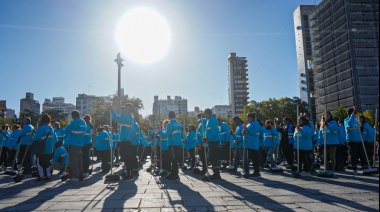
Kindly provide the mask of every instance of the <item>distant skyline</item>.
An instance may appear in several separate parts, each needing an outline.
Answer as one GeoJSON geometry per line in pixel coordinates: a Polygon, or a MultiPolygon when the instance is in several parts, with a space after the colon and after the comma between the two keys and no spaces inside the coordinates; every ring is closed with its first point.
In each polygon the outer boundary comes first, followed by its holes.
{"type": "Polygon", "coordinates": [[[155,95],[164,100],[167,96],[180,96],[188,100],[188,107],[191,112],[197,105],[201,109],[228,104],[228,54],[235,51],[237,55],[248,59],[249,100],[262,101],[270,98],[299,97],[298,78],[293,19],[293,12],[300,4],[313,5],[314,1],[291,0],[287,1],[274,0],[262,1],[253,1],[249,0],[233,1],[221,0],[217,2],[211,1],[121,1],[117,0],[107,1],[90,0],[78,1],[49,1],[45,0],[33,1],[0,1],[0,68],[2,80],[0,84],[0,100],[7,100],[7,107],[13,109],[19,114],[20,99],[25,97],[26,92],[34,92],[34,98],[42,105],[45,98],[64,97],[66,103],[76,104],[75,100],[78,95],[84,93],[89,95],[108,96],[117,92],[117,65],[114,61],[118,52],[122,52],[122,48],[118,45],[115,34],[118,22],[127,12],[134,8],[148,8],[158,13],[167,21],[171,34],[170,45],[165,56],[153,63],[145,64],[134,62],[122,53],[124,66],[121,73],[121,86],[129,97],[137,97],[142,100],[145,109],[139,112],[144,116],[151,114],[155,95]]]}

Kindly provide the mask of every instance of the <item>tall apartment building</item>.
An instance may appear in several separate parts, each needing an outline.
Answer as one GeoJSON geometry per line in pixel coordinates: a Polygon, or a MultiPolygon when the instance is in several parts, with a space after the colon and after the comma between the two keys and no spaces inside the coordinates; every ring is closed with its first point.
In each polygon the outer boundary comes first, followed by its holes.
{"type": "Polygon", "coordinates": [[[229,86],[228,88],[229,102],[232,112],[232,116],[244,113],[244,106],[248,104],[248,76],[247,61],[246,57],[237,57],[235,53],[230,53],[228,59],[228,76],[229,86]]]}
{"type": "Polygon", "coordinates": [[[370,110],[374,110],[379,107],[379,57],[378,53],[379,49],[379,0],[324,0],[311,11],[309,15],[310,32],[313,50],[314,76],[316,100],[316,106],[317,118],[327,107],[327,110],[333,110],[340,106],[347,108],[355,106],[359,111],[370,110]]]}
{"type": "Polygon", "coordinates": [[[7,113],[6,100],[0,100],[0,117],[7,118],[7,113]]]}
{"type": "Polygon", "coordinates": [[[231,117],[232,115],[233,114],[229,114],[231,109],[229,105],[215,105],[215,106],[211,108],[212,112],[217,116],[227,117],[226,118],[230,115],[231,117]]]}
{"type": "Polygon", "coordinates": [[[175,96],[172,100],[170,96],[167,96],[167,99],[161,100],[158,99],[158,96],[154,96],[153,111],[153,115],[161,117],[167,117],[169,111],[173,111],[178,115],[187,115],[188,110],[187,103],[187,99],[183,99],[183,98],[179,96],[175,96]]]}
{"type": "Polygon", "coordinates": [[[25,111],[23,110],[28,110],[37,114],[40,114],[40,103],[36,100],[34,100],[34,94],[29,92],[27,92],[25,98],[20,99],[20,113],[22,113],[25,111]]]}
{"type": "Polygon", "coordinates": [[[43,104],[42,109],[43,112],[50,109],[55,109],[62,110],[64,114],[65,112],[67,115],[67,119],[71,120],[71,112],[76,109],[76,106],[70,103],[65,103],[65,99],[62,97],[53,97],[53,99],[51,100],[47,98],[45,100],[43,104]]]}
{"type": "Polygon", "coordinates": [[[76,111],[77,109],[80,113],[81,114],[91,114],[92,112],[92,104],[96,103],[98,100],[102,100],[102,98],[101,97],[97,97],[94,95],[80,94],[79,93],[77,98],[76,96],[76,111]]]}
{"type": "Polygon", "coordinates": [[[314,75],[313,71],[312,60],[312,52],[311,39],[309,31],[309,14],[311,10],[316,6],[313,5],[300,5],[293,13],[295,33],[296,45],[297,61],[298,69],[299,85],[300,97],[301,101],[308,103],[309,107],[309,111],[313,120],[316,120],[315,101],[314,75]]]}

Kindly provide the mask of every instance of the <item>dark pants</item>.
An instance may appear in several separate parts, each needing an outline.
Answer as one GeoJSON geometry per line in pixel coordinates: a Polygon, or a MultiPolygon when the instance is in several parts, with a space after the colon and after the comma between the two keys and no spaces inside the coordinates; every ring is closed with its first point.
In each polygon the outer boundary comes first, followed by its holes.
{"type": "MultiPolygon", "coordinates": [[[[367,164],[366,162],[365,155],[362,143],[360,142],[349,142],[351,158],[351,164],[353,169],[356,170],[357,170],[357,161],[360,156],[360,160],[365,162],[365,164],[367,164]]],[[[363,165],[363,162],[362,163],[363,165]]]]}
{"type": "MultiPolygon", "coordinates": [[[[365,148],[370,165],[371,164],[373,163],[373,150],[374,148],[373,143],[366,141],[364,142],[365,148]]],[[[368,166],[368,163],[363,164],[362,162],[362,166],[368,166]]]]}
{"type": "Polygon", "coordinates": [[[259,157],[260,159],[259,151],[262,151],[260,150],[256,150],[248,149],[248,153],[249,159],[251,159],[253,164],[254,172],[253,174],[259,174],[260,172],[260,168],[259,163],[260,165],[260,161],[259,157]]]}
{"type": "Polygon", "coordinates": [[[171,155],[171,151],[167,150],[163,150],[162,153],[162,166],[161,168],[166,171],[170,171],[171,167],[171,160],[172,156],[171,155]]]}
{"type": "Polygon", "coordinates": [[[303,170],[306,172],[310,172],[311,164],[311,158],[312,150],[299,150],[299,158],[300,156],[299,161],[300,161],[299,163],[299,167],[301,168],[303,163],[303,170]]]}
{"type": "Polygon", "coordinates": [[[195,164],[195,159],[196,161],[195,156],[195,150],[196,149],[192,148],[188,150],[188,152],[190,156],[190,158],[189,158],[191,161],[191,167],[194,168],[195,164]]]}
{"type": "Polygon", "coordinates": [[[219,147],[219,142],[209,142],[209,154],[210,162],[213,168],[214,175],[219,175],[220,173],[220,167],[219,154],[218,145],[219,147]]]}
{"type": "Polygon", "coordinates": [[[31,171],[31,168],[33,164],[32,160],[31,149],[31,148],[26,145],[20,145],[20,149],[19,151],[17,160],[19,165],[22,165],[24,167],[24,171],[28,172],[31,171]],[[23,159],[24,158],[24,161],[22,161],[23,159]],[[25,158],[23,157],[25,156],[25,158]],[[22,163],[24,164],[21,164],[22,163]]]}
{"type": "Polygon", "coordinates": [[[342,145],[338,145],[336,151],[336,168],[337,170],[343,168],[344,168],[345,164],[345,147],[342,145]]]}
{"type": "Polygon", "coordinates": [[[132,146],[130,141],[121,141],[120,144],[120,154],[123,161],[125,165],[125,167],[128,172],[130,172],[133,170],[138,168],[138,164],[136,156],[136,150],[137,146],[133,145],[132,146]]]}
{"type": "Polygon", "coordinates": [[[285,158],[287,162],[288,165],[293,165],[294,161],[294,151],[293,144],[285,143],[282,142],[280,145],[280,148],[282,152],[282,154],[285,158]]]}
{"type": "Polygon", "coordinates": [[[2,148],[0,147],[2,149],[1,152],[0,163],[0,167],[2,164],[5,168],[7,166],[8,158],[8,148],[4,146],[2,148]]]}
{"type": "Polygon", "coordinates": [[[98,150],[98,154],[100,155],[101,161],[101,165],[102,171],[107,172],[112,168],[111,165],[111,154],[110,150],[98,150]]]}
{"type": "Polygon", "coordinates": [[[88,171],[90,164],[90,150],[92,146],[92,144],[87,144],[82,147],[82,153],[83,169],[84,173],[88,173],[88,171]]]}
{"type": "Polygon", "coordinates": [[[50,165],[51,154],[38,154],[37,157],[37,167],[39,172],[39,176],[42,177],[49,176],[49,177],[51,176],[51,172],[50,165]]]}
{"type": "MultiPolygon", "coordinates": [[[[13,164],[13,163],[15,160],[15,158],[17,150],[11,150],[13,151],[9,151],[9,161],[11,164],[12,166],[13,164]]],[[[13,169],[17,169],[17,165],[15,162],[14,165],[13,169]]]]}
{"type": "Polygon", "coordinates": [[[172,175],[178,175],[178,161],[176,157],[176,152],[178,152],[180,147],[178,146],[169,146],[169,154],[171,154],[171,167],[170,172],[174,174],[172,175]]]}

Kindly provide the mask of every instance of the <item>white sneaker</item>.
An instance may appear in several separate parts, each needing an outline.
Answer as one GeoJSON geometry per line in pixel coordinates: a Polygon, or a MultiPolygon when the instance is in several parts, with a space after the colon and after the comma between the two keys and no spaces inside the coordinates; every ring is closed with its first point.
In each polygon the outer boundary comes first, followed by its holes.
{"type": "Polygon", "coordinates": [[[306,177],[310,176],[311,175],[307,172],[303,171],[301,174],[301,176],[306,177]]]}
{"type": "Polygon", "coordinates": [[[234,165],[230,165],[225,168],[227,169],[234,169],[236,167],[234,165]]]}
{"type": "Polygon", "coordinates": [[[66,182],[79,182],[79,179],[77,178],[71,178],[66,182]]]}

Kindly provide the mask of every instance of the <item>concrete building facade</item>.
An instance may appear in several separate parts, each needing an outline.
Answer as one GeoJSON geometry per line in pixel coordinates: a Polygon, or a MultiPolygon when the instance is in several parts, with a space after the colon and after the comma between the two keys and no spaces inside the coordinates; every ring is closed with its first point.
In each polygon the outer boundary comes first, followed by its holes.
{"type": "Polygon", "coordinates": [[[28,110],[34,113],[39,114],[40,114],[40,103],[36,100],[34,100],[34,94],[30,92],[27,92],[25,98],[20,99],[20,113],[22,113],[26,110],[28,110]]]}
{"type": "Polygon", "coordinates": [[[244,113],[244,106],[248,104],[248,98],[249,100],[248,93],[249,95],[248,88],[248,76],[247,61],[246,57],[239,57],[234,53],[230,53],[228,57],[228,88],[229,104],[232,111],[232,116],[244,113]]]}
{"type": "Polygon", "coordinates": [[[67,119],[70,120],[71,118],[71,112],[76,109],[76,106],[73,104],[69,103],[65,103],[65,99],[62,97],[53,97],[52,100],[46,98],[43,104],[42,109],[43,112],[50,109],[55,109],[62,110],[64,114],[65,112],[67,115],[67,119]]]}
{"type": "Polygon", "coordinates": [[[158,96],[154,96],[153,110],[153,114],[154,116],[163,117],[167,117],[169,111],[174,111],[176,115],[180,115],[178,116],[184,115],[186,116],[188,112],[187,99],[183,99],[183,98],[179,96],[175,96],[174,99],[171,99],[171,96],[167,96],[167,99],[159,100],[158,96]]]}

